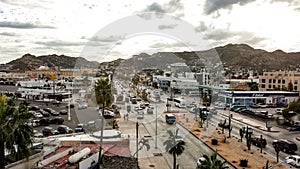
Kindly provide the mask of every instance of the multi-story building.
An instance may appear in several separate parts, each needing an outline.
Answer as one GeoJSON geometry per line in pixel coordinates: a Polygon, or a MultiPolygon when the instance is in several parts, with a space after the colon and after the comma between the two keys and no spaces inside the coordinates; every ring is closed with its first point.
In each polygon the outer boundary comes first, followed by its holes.
{"type": "Polygon", "coordinates": [[[259,91],[281,90],[299,91],[300,87],[300,72],[290,71],[276,71],[272,72],[264,72],[262,76],[259,76],[259,91]]]}

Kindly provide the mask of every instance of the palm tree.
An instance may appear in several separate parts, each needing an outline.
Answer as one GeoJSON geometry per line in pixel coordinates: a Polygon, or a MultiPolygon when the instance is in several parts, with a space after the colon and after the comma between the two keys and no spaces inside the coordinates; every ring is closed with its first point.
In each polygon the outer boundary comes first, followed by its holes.
{"type": "Polygon", "coordinates": [[[178,139],[179,135],[178,134],[178,130],[179,130],[178,128],[174,134],[171,130],[169,130],[167,131],[169,135],[168,139],[162,144],[165,146],[165,149],[168,153],[173,155],[173,169],[176,169],[176,157],[182,154],[184,150],[185,143],[182,139],[178,139]]]}
{"type": "Polygon", "coordinates": [[[102,163],[102,152],[103,138],[104,122],[104,118],[103,116],[105,108],[109,107],[112,103],[113,102],[113,98],[111,90],[111,85],[108,78],[104,78],[106,79],[100,79],[96,81],[94,88],[95,92],[95,96],[97,104],[102,108],[101,125],[101,131],[100,142],[99,157],[98,162],[99,160],[99,168],[102,163]]]}
{"type": "Polygon", "coordinates": [[[211,156],[210,159],[207,155],[203,155],[203,156],[205,160],[201,162],[201,164],[197,166],[197,169],[227,169],[230,167],[226,166],[225,167],[226,161],[222,161],[218,159],[217,160],[217,156],[218,154],[216,150],[211,156]]]}
{"type": "Polygon", "coordinates": [[[23,104],[17,107],[15,104],[16,96],[12,96],[11,98],[7,100],[5,95],[0,96],[0,169],[5,169],[5,149],[9,151],[12,156],[14,154],[15,160],[19,160],[24,158],[24,157],[28,158],[30,154],[30,150],[29,145],[33,144],[32,134],[33,136],[33,131],[32,127],[27,124],[28,120],[33,117],[33,114],[28,112],[27,106],[23,104]]]}

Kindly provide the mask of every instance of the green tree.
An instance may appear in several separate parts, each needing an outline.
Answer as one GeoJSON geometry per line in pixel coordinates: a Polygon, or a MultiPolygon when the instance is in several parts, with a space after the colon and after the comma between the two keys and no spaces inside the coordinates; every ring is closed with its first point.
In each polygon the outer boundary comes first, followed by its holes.
{"type": "Polygon", "coordinates": [[[16,106],[15,103],[17,98],[14,96],[7,100],[6,96],[2,95],[0,98],[0,169],[5,169],[5,149],[9,151],[13,155],[15,159],[13,160],[20,160],[24,158],[28,158],[30,154],[30,150],[29,146],[33,143],[32,134],[33,136],[33,131],[32,127],[27,124],[28,120],[33,117],[33,114],[28,112],[27,106],[23,104],[16,106]]]}
{"type": "Polygon", "coordinates": [[[108,78],[103,78],[105,79],[100,79],[96,81],[94,88],[95,92],[95,96],[97,104],[102,108],[101,125],[101,133],[100,142],[99,157],[98,162],[99,160],[99,168],[102,163],[102,157],[101,152],[102,154],[103,137],[104,123],[104,118],[103,116],[105,108],[110,107],[113,101],[112,91],[111,89],[111,85],[108,78]]]}
{"type": "Polygon", "coordinates": [[[180,129],[177,129],[174,134],[171,130],[169,130],[167,131],[169,135],[168,139],[162,144],[165,146],[165,150],[170,154],[172,154],[173,158],[173,169],[176,169],[176,165],[177,165],[176,161],[176,157],[180,155],[184,152],[185,147],[185,143],[182,139],[178,139],[179,137],[178,130],[180,129]]]}
{"type": "Polygon", "coordinates": [[[217,159],[217,156],[218,154],[216,150],[211,156],[210,159],[207,155],[203,155],[203,156],[205,160],[201,162],[201,164],[197,166],[197,169],[227,169],[230,167],[226,166],[226,161],[224,161],[217,159]]]}
{"type": "Polygon", "coordinates": [[[257,83],[253,82],[250,84],[250,90],[253,91],[258,91],[259,90],[258,85],[257,83]]]}

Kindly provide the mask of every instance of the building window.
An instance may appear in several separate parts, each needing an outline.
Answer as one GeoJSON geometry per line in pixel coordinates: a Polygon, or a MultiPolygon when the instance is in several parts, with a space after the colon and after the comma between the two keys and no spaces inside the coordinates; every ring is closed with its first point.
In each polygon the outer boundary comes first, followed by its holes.
{"type": "Polygon", "coordinates": [[[274,84],[273,86],[273,89],[276,88],[274,84]]]}
{"type": "Polygon", "coordinates": [[[270,75],[271,76],[273,76],[272,72],[270,75]]]}
{"type": "Polygon", "coordinates": [[[263,84],[262,83],[261,88],[265,88],[265,84],[263,84]]]}
{"type": "Polygon", "coordinates": [[[262,83],[266,83],[266,79],[262,79],[262,83]]]}
{"type": "Polygon", "coordinates": [[[297,91],[297,86],[294,86],[294,90],[297,91]]]}
{"type": "Polygon", "coordinates": [[[269,83],[272,83],[272,79],[269,79],[269,83]]]}
{"type": "Polygon", "coordinates": [[[297,85],[298,83],[297,79],[296,81],[295,79],[294,84],[297,85]]]}
{"type": "Polygon", "coordinates": [[[264,76],[268,76],[268,73],[265,73],[264,76]]]}
{"type": "Polygon", "coordinates": [[[268,88],[271,89],[271,85],[268,85],[268,88]]]}
{"type": "Polygon", "coordinates": [[[281,83],[281,79],[278,79],[278,83],[281,83]]]}
{"type": "Polygon", "coordinates": [[[285,80],[282,80],[282,84],[285,84],[285,80]]]}
{"type": "Polygon", "coordinates": [[[276,79],[273,79],[273,83],[276,83],[276,79]]]}
{"type": "Polygon", "coordinates": [[[278,74],[278,76],[282,76],[282,74],[278,74]]]}

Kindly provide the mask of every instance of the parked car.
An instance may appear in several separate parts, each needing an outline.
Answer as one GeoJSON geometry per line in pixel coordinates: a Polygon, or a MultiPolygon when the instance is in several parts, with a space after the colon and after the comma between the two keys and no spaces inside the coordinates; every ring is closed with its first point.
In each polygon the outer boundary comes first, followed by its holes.
{"type": "Polygon", "coordinates": [[[52,124],[63,124],[64,120],[62,117],[55,117],[51,119],[50,119],[49,123],[52,124]]]}
{"type": "Polygon", "coordinates": [[[39,120],[29,120],[27,123],[27,125],[34,127],[36,127],[40,126],[40,124],[39,120]]]}
{"type": "Polygon", "coordinates": [[[42,118],[44,116],[40,113],[35,111],[29,111],[29,113],[32,113],[35,118],[42,118]]]}
{"type": "Polygon", "coordinates": [[[50,124],[50,120],[47,118],[41,118],[39,121],[40,125],[43,126],[48,126],[50,124]]]}
{"type": "Polygon", "coordinates": [[[266,139],[262,138],[262,140],[260,136],[252,136],[250,139],[251,144],[256,145],[254,146],[260,147],[262,145],[263,148],[265,148],[267,144],[266,139]]]}
{"type": "Polygon", "coordinates": [[[64,125],[60,125],[57,129],[57,130],[59,133],[60,134],[66,134],[73,133],[73,130],[69,127],[64,125]]]}
{"type": "Polygon", "coordinates": [[[45,117],[50,117],[50,114],[46,111],[42,109],[41,109],[36,112],[38,112],[42,114],[44,118],[45,117]]]}
{"type": "Polygon", "coordinates": [[[59,134],[57,130],[55,130],[51,127],[44,127],[42,130],[42,131],[43,136],[47,137],[45,136],[50,136],[59,134]]]}
{"type": "Polygon", "coordinates": [[[36,111],[40,110],[40,107],[38,106],[28,106],[28,110],[32,111],[36,111]]]}
{"type": "Polygon", "coordinates": [[[43,137],[43,134],[42,133],[37,131],[38,130],[33,130],[33,135],[34,133],[33,137],[39,138],[43,137]]]}
{"type": "Polygon", "coordinates": [[[298,168],[299,166],[300,168],[300,156],[298,155],[292,155],[285,158],[286,163],[298,168]]]}
{"type": "Polygon", "coordinates": [[[47,112],[53,116],[59,116],[59,114],[56,110],[49,108],[44,108],[43,110],[47,112]]]}
{"type": "Polygon", "coordinates": [[[62,110],[60,110],[59,113],[61,115],[67,115],[68,113],[68,111],[64,109],[62,110]]]}
{"type": "Polygon", "coordinates": [[[293,141],[285,139],[281,139],[277,140],[274,140],[272,144],[273,144],[274,148],[275,146],[279,146],[280,150],[281,151],[282,151],[286,153],[290,153],[294,154],[293,153],[298,150],[297,146],[293,141]]]}
{"type": "Polygon", "coordinates": [[[84,127],[84,125],[82,124],[77,124],[76,128],[75,129],[76,134],[78,132],[85,132],[84,127]]]}

